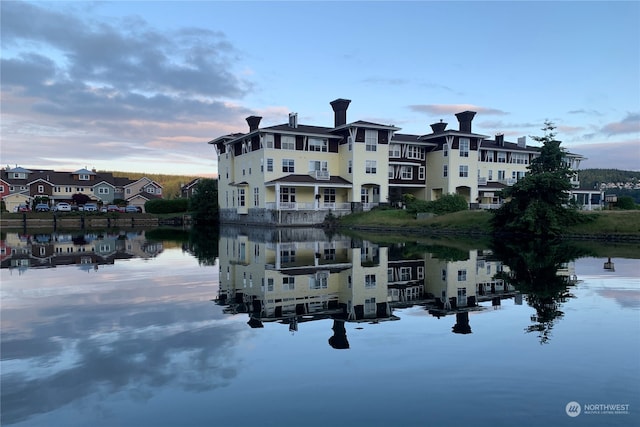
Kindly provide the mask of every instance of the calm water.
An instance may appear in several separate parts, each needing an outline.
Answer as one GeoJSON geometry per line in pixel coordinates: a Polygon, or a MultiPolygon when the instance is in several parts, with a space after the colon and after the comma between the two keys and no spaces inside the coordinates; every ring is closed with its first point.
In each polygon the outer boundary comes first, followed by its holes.
{"type": "MultiPolygon", "coordinates": [[[[640,260],[612,257],[613,269],[604,269],[607,258],[585,256],[555,265],[554,277],[538,287],[507,280],[518,275],[514,254],[480,244],[380,243],[342,236],[327,237],[317,230],[278,231],[229,229],[216,240],[139,232],[37,235],[5,234],[2,243],[1,425],[20,426],[445,426],[636,425],[640,424],[640,260]],[[581,413],[573,418],[566,412],[569,402],[577,402],[581,413]]],[[[529,262],[529,276],[546,268],[529,262]]]]}

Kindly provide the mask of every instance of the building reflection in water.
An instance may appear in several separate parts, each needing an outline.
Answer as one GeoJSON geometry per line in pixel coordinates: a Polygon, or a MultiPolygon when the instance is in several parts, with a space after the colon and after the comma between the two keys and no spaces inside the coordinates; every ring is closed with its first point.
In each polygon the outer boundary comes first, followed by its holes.
{"type": "Polygon", "coordinates": [[[102,232],[62,232],[25,234],[13,232],[7,232],[0,244],[0,267],[15,270],[22,274],[30,268],[53,268],[59,266],[75,265],[88,272],[98,270],[100,265],[111,265],[117,260],[140,258],[146,259],[155,257],[163,251],[163,242],[148,241],[144,231],[125,231],[111,230],[102,232]]]}
{"type": "Polygon", "coordinates": [[[406,244],[379,245],[352,237],[335,235],[329,239],[321,229],[266,229],[229,227],[221,232],[219,243],[220,280],[219,293],[215,301],[229,314],[246,313],[249,318],[247,324],[253,328],[263,327],[265,322],[276,322],[287,326],[291,332],[297,331],[306,322],[321,319],[333,319],[333,335],[329,340],[330,346],[340,349],[349,348],[344,322],[363,322],[376,323],[400,319],[394,314],[394,309],[419,305],[436,317],[455,317],[451,332],[458,334],[472,333],[468,312],[480,312],[486,309],[500,309],[503,299],[512,299],[517,306],[522,304],[523,296],[499,277],[509,270],[488,250],[456,251],[453,257],[450,252],[411,247],[406,244]]]}

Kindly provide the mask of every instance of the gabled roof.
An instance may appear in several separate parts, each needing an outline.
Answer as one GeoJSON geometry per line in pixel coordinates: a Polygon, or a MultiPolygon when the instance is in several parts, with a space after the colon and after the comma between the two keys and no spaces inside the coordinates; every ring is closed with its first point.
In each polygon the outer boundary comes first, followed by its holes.
{"type": "Polygon", "coordinates": [[[73,172],[74,175],[81,175],[79,174],[88,175],[96,175],[96,173],[85,168],[73,172]]]}
{"type": "Polygon", "coordinates": [[[433,146],[438,145],[435,142],[419,140],[419,135],[404,134],[394,133],[390,143],[398,142],[413,143],[423,145],[427,144],[433,146]]]}
{"type": "Polygon", "coordinates": [[[29,170],[21,167],[17,167],[17,165],[15,168],[11,168],[6,170],[7,172],[16,173],[29,173],[33,172],[29,170]]]}
{"type": "Polygon", "coordinates": [[[317,126],[303,125],[299,124],[295,127],[293,127],[288,124],[281,124],[279,125],[271,126],[259,129],[259,131],[274,131],[283,133],[302,134],[321,135],[328,138],[340,138],[330,133],[332,128],[317,126]]]}

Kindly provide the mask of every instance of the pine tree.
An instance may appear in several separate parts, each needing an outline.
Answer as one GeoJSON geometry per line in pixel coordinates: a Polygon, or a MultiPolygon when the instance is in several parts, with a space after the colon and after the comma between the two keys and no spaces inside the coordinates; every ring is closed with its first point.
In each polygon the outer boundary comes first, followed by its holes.
{"type": "Polygon", "coordinates": [[[571,178],[574,173],[565,161],[566,151],[560,147],[561,142],[555,139],[555,127],[552,122],[546,121],[543,130],[546,134],[541,137],[533,136],[534,140],[543,144],[540,150],[540,155],[532,161],[528,168],[528,174],[512,186],[502,190],[502,198],[507,200],[495,213],[492,219],[492,225],[495,233],[514,233],[548,237],[559,236],[566,225],[575,223],[579,220],[579,216],[575,209],[569,207],[569,191],[571,187],[571,178]]]}

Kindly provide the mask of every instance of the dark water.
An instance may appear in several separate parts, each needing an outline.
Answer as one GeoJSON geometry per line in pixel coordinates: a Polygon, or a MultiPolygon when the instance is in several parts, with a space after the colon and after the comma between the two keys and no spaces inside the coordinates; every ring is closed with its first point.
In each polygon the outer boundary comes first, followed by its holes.
{"type": "Polygon", "coordinates": [[[535,245],[516,248],[470,242],[378,242],[343,236],[326,237],[318,230],[273,231],[275,230],[226,230],[217,240],[153,232],[35,235],[6,234],[2,243],[1,421],[3,426],[433,426],[639,425],[640,417],[640,260],[621,257],[603,258],[566,247],[547,247],[542,254],[535,245]],[[581,414],[568,411],[576,401],[581,414]]]}

